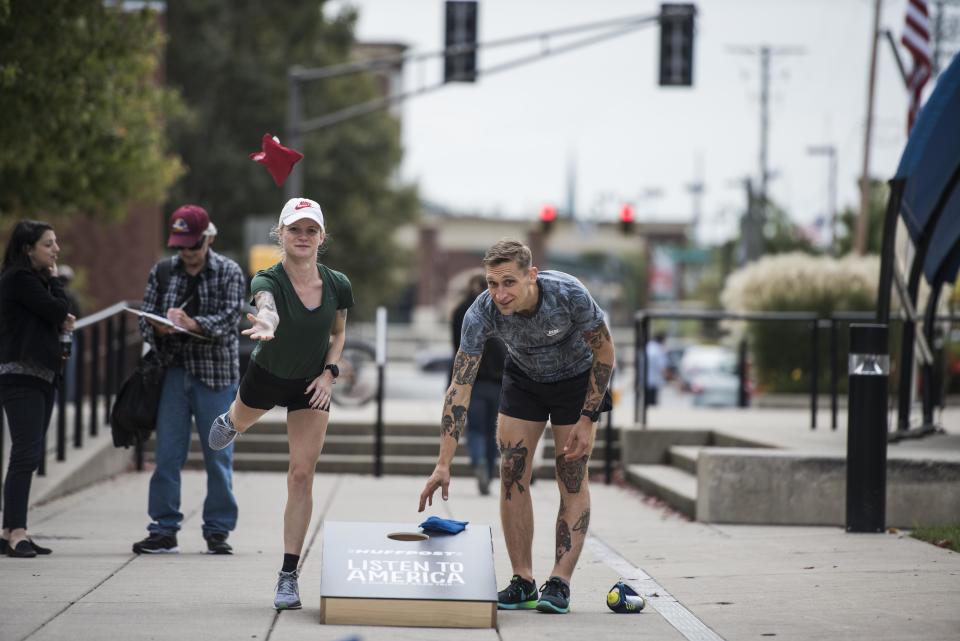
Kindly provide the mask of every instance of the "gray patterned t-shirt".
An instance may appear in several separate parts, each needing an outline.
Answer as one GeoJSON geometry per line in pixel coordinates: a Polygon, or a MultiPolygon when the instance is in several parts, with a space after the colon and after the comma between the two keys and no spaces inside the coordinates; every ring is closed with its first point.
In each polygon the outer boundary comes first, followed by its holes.
{"type": "Polygon", "coordinates": [[[497,309],[488,290],[479,295],[466,313],[463,324],[460,351],[470,355],[481,355],[487,337],[498,336],[505,343],[510,358],[517,367],[534,381],[545,383],[554,382],[581,374],[592,366],[593,353],[583,336],[583,332],[596,329],[604,322],[603,312],[579,280],[563,272],[547,270],[538,273],[539,297],[537,307],[531,315],[514,314],[504,315],[497,309]]]}

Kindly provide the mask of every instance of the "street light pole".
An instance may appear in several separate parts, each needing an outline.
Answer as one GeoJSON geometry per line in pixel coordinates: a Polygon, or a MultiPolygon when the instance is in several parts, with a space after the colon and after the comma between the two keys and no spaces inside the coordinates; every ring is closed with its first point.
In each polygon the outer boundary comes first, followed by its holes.
{"type": "Polygon", "coordinates": [[[854,243],[854,250],[859,256],[866,253],[868,244],[870,177],[870,155],[874,113],[877,58],[877,41],[879,37],[879,24],[882,0],[875,0],[874,4],[873,21],[871,33],[871,49],[869,65],[867,95],[867,105],[865,121],[862,171],[860,181],[860,206],[855,228],[854,243]]]}
{"type": "MultiPolygon", "coordinates": [[[[288,105],[286,138],[284,142],[285,146],[297,150],[302,150],[303,133],[302,129],[303,115],[302,80],[300,76],[302,69],[298,65],[288,69],[288,105]]],[[[286,195],[287,199],[303,196],[303,175],[302,162],[293,166],[292,171],[285,184],[286,195]]]]}

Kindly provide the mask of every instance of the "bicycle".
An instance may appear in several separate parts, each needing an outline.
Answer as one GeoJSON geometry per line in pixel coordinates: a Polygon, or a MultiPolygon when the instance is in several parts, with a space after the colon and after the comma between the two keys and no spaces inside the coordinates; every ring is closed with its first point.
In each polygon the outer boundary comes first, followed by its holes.
{"type": "Polygon", "coordinates": [[[377,395],[378,377],[374,346],[364,341],[352,340],[348,339],[345,343],[339,362],[340,374],[333,389],[332,401],[338,405],[346,407],[360,407],[365,405],[377,395]]]}

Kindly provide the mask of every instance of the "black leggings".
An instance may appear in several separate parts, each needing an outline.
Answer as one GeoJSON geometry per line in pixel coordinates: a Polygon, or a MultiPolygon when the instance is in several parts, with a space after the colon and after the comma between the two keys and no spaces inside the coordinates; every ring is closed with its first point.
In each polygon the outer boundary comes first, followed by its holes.
{"type": "Polygon", "coordinates": [[[3,529],[26,528],[30,487],[34,471],[38,469],[43,452],[45,433],[50,420],[54,403],[54,386],[40,379],[28,384],[7,382],[0,383],[0,398],[7,417],[11,439],[10,462],[4,482],[3,529]]]}

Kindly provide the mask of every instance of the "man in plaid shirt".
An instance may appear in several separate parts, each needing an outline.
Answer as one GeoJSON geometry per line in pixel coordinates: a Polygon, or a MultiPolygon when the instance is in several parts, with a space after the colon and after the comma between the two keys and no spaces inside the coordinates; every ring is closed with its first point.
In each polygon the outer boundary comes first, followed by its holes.
{"type": "Polygon", "coordinates": [[[166,367],[156,424],[156,466],[150,482],[148,512],[151,520],[148,537],[132,545],[136,554],[174,553],[178,551],[177,535],[184,515],[180,512],[181,470],[190,449],[192,427],[195,418],[207,473],[207,495],[204,503],[202,532],[210,554],[232,554],[227,538],[236,525],[238,508],[232,489],[232,447],[217,452],[208,446],[208,432],[216,416],[226,411],[236,394],[239,381],[238,324],[245,305],[245,285],[243,273],[237,264],[209,249],[216,231],[206,211],[199,206],[185,205],[174,211],[170,220],[168,247],[177,248],[177,255],[154,266],[149,276],[141,310],[165,317],[175,324],[176,328],[140,318],[140,330],[144,339],[158,355],[166,367]]]}

